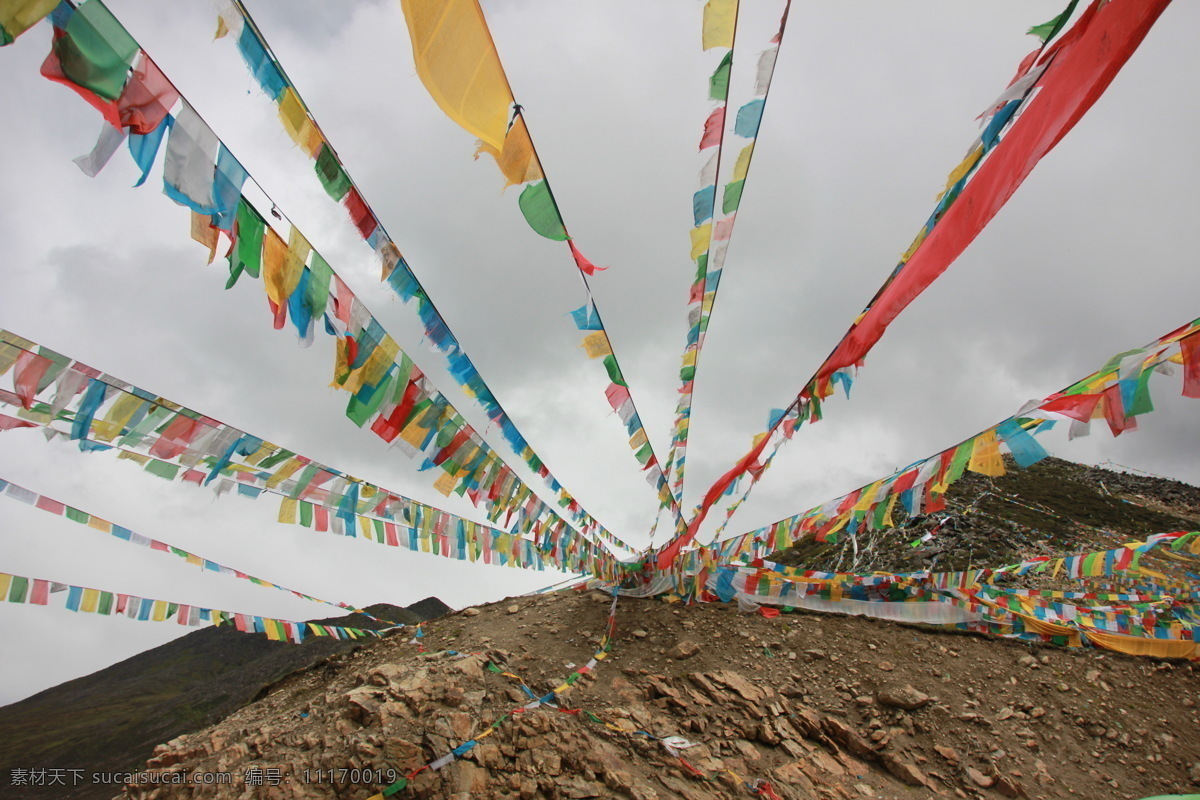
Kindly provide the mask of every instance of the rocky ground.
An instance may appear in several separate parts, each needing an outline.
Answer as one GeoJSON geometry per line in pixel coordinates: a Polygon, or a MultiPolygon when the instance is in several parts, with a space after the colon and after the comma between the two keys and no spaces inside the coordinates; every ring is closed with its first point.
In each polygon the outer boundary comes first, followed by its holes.
{"type": "MultiPolygon", "coordinates": [[[[796,613],[768,619],[719,604],[683,608],[655,600],[620,600],[617,612],[618,631],[610,657],[562,697],[561,706],[512,715],[461,760],[437,772],[424,771],[398,797],[488,800],[495,798],[752,798],[746,784],[764,779],[779,798],[1135,798],[1200,790],[1200,665],[1130,658],[1104,651],[1060,649],[852,617],[796,613]],[[653,739],[677,735],[696,744],[681,751],[688,767],[653,739]]],[[[517,682],[487,669],[488,661],[518,675],[540,695],[589,659],[604,628],[609,598],[594,592],[568,591],[464,610],[425,626],[424,653],[405,636],[375,642],[282,680],[267,695],[210,729],[161,745],[148,766],[166,773],[232,772],[233,786],[142,785],[126,789],[123,798],[368,798],[389,782],[474,737],[528,699],[517,682]]]]}
{"type": "Polygon", "coordinates": [[[998,567],[1032,557],[1108,549],[1156,532],[1200,529],[1200,488],[1177,481],[1091,467],[1050,457],[1027,469],[1018,469],[1009,455],[1005,457],[1009,473],[996,479],[968,472],[946,493],[946,510],[909,519],[900,507],[896,509],[894,529],[860,533],[857,550],[845,535],[835,543],[807,542],[769,556],[773,560],[810,569],[853,572],[939,570],[960,570],[975,567],[998,567]],[[924,534],[933,534],[931,540],[920,542],[924,534]]]}

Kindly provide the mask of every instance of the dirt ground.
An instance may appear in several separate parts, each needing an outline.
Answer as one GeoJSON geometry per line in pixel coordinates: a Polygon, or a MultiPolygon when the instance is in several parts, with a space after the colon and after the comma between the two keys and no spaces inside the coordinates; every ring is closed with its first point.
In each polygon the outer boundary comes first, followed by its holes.
{"type": "MultiPolygon", "coordinates": [[[[792,612],[770,620],[721,603],[682,607],[655,600],[621,599],[616,613],[618,632],[609,657],[561,697],[560,706],[511,715],[460,760],[437,772],[426,770],[395,796],[426,798],[750,798],[761,780],[780,798],[1080,797],[1103,800],[1200,791],[1200,665],[1127,657],[1105,651],[1064,649],[844,616],[792,612]],[[657,739],[671,736],[688,740],[681,763],[657,739]]],[[[596,592],[567,591],[463,610],[426,625],[420,651],[407,631],[283,680],[265,697],[212,728],[162,745],[149,766],[170,772],[232,772],[233,786],[161,786],[146,782],[123,793],[122,798],[368,798],[395,778],[482,734],[490,724],[529,700],[516,681],[488,669],[488,661],[521,677],[537,695],[547,691],[589,659],[604,629],[610,599],[596,592]],[[259,786],[250,768],[279,770],[259,786]]]]}

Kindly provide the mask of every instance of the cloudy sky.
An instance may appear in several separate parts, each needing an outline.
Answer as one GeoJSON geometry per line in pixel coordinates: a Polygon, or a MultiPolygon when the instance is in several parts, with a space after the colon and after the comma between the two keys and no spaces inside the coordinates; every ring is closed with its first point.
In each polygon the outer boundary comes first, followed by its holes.
{"type": "MultiPolygon", "coordinates": [[[[1114,353],[1143,344],[1199,315],[1197,149],[1183,145],[1196,129],[1199,7],[1181,2],[1169,9],[1099,103],[1045,160],[965,255],[895,323],[862,370],[851,401],[830,403],[825,420],[789,443],[729,530],[738,533],[820,503],[967,437],[1097,368],[1114,353]]],[[[976,120],[1037,42],[1023,32],[1060,12],[1061,1],[796,2],[781,54],[698,377],[689,456],[688,506],[747,449],[772,409],[790,401],[906,249],[977,130],[976,120]]],[[[0,326],[173,400],[375,483],[482,520],[468,504],[444,501],[404,455],[344,419],[345,396],[330,389],[332,339],[301,349],[290,332],[273,330],[261,283],[248,280],[225,292],[224,270],[188,238],[188,213],[160,194],[160,166],[141,189],[125,150],[94,180],[70,161],[91,149],[101,121],[75,94],[37,75],[51,35],[45,23],[0,52],[4,247],[0,326]]],[[[604,371],[584,357],[567,313],[585,300],[566,248],[532,234],[492,163],[472,160],[473,139],[442,115],[415,77],[404,21],[395,0],[349,4],[262,0],[250,9],[328,137],[504,407],[560,480],[612,531],[643,545],[656,507],[603,395],[604,371]]],[[[691,197],[703,159],[696,151],[715,55],[699,50],[701,2],[484,0],[493,34],[566,220],[584,254],[609,269],[593,280],[596,298],[657,453],[665,460],[685,325],[691,197]]],[[[564,577],[468,565],[275,523],[276,503],[227,497],[146,476],[132,465],[18,429],[0,438],[0,477],[223,563],[331,600],[407,604],[433,594],[457,607],[541,588],[564,577]]],[[[485,417],[445,376],[442,358],[423,345],[414,313],[380,284],[374,255],[319,186],[308,159],[292,146],[230,41],[211,41],[216,19],[208,3],[156,4],[113,0],[109,5],[268,193],[477,429],[486,430],[485,417]]],[[[293,620],[323,616],[330,610],[193,567],[0,498],[0,571],[293,620]]],[[[0,638],[22,657],[0,665],[0,704],[93,671],[186,632],[183,627],[0,604],[0,638]]],[[[1045,440],[1057,455],[1095,463],[1110,461],[1199,483],[1197,407],[1178,397],[1178,378],[1155,378],[1156,411],[1122,439],[1045,440]]],[[[780,0],[749,0],[738,37],[733,104],[778,22],[780,0]]]]}

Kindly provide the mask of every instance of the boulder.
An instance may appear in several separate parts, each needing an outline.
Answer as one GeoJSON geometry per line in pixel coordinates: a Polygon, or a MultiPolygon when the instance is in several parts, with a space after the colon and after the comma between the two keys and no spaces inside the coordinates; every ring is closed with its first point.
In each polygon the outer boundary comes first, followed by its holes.
{"type": "Polygon", "coordinates": [[[889,687],[879,690],[876,694],[876,699],[883,705],[908,711],[916,710],[930,703],[932,698],[907,684],[899,687],[889,687]]]}
{"type": "Polygon", "coordinates": [[[700,650],[700,646],[692,640],[681,640],[673,647],[668,651],[667,656],[676,660],[682,660],[690,658],[698,654],[700,650]]]}

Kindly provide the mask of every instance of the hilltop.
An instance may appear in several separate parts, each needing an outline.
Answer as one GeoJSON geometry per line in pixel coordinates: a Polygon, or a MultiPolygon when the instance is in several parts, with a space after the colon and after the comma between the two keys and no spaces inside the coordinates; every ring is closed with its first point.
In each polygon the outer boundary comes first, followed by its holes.
{"type": "Polygon", "coordinates": [[[396,636],[287,678],[269,694],[214,727],[158,747],[148,766],[169,771],[229,772],[234,787],[140,786],[121,796],[133,799],[244,797],[277,800],[366,799],[392,781],[507,718],[462,759],[437,772],[425,770],[397,797],[508,800],[543,798],[715,799],[752,797],[742,782],[765,779],[784,800],[853,798],[1030,797],[1139,798],[1185,788],[1200,776],[1199,670],[1196,665],[1137,659],[1097,650],[1070,650],[898,625],[863,618],[797,613],[770,620],[720,603],[683,608],[655,600],[620,599],[616,616],[619,630],[611,656],[559,698],[559,707],[511,714],[530,699],[519,682],[488,667],[516,675],[538,695],[555,686],[590,657],[604,627],[610,598],[597,592],[567,592],[512,600],[454,614],[427,625],[422,647],[396,636]],[[681,750],[689,769],[651,737],[680,736],[696,745],[681,750]],[[255,768],[277,776],[280,785],[244,786],[255,768]]]}
{"type": "MultiPolygon", "coordinates": [[[[269,695],[207,730],[159,747],[148,766],[172,772],[223,771],[233,775],[234,788],[138,786],[127,789],[126,798],[262,797],[277,800],[368,797],[395,779],[474,737],[480,744],[440,771],[423,771],[396,797],[498,799],[621,797],[639,800],[748,797],[761,780],[780,798],[1141,798],[1200,786],[1200,669],[1194,664],[1133,658],[1101,650],[1059,648],[855,617],[797,612],[770,619],[719,603],[685,607],[656,600],[621,599],[612,655],[558,697],[559,707],[512,714],[531,697],[554,687],[590,657],[604,630],[609,598],[597,592],[567,591],[466,609],[429,624],[421,644],[400,638],[379,642],[281,681],[269,695]],[[246,786],[245,775],[268,769],[279,785],[246,786]],[[673,735],[687,740],[677,759],[660,741],[673,735]]],[[[1055,459],[995,480],[970,475],[953,488],[943,513],[901,520],[899,529],[862,540],[856,558],[848,543],[801,546],[774,556],[816,569],[895,570],[1003,565],[1031,555],[1104,549],[1152,532],[1200,528],[1200,489],[1171,481],[1084,467],[1055,459]],[[932,530],[933,539],[910,546],[932,530]]]]}
{"type": "MultiPolygon", "coordinates": [[[[689,606],[657,600],[620,599],[611,653],[548,706],[514,714],[532,695],[544,695],[588,661],[602,640],[611,598],[597,591],[568,590],[463,609],[426,624],[420,640],[403,633],[321,658],[271,683],[217,724],[155,747],[142,779],[120,794],[130,800],[216,797],[273,800],[365,800],[390,783],[467,741],[479,742],[446,768],[419,772],[395,798],[497,800],[604,798],[715,800],[756,796],[786,800],[876,798],[1137,798],[1199,790],[1200,784],[1200,664],[1129,657],[1105,650],[1071,649],[849,616],[796,611],[772,618],[718,603],[689,606]],[[229,775],[224,785],[163,784],[188,774],[229,775]]],[[[969,474],[948,494],[946,511],[898,521],[896,530],[860,537],[857,554],[849,542],[801,544],[772,558],[820,570],[893,571],[999,566],[1032,556],[1106,549],[1157,532],[1200,528],[1200,488],[1050,460],[994,480],[969,474]]],[[[1147,554],[1144,564],[1179,575],[1181,558],[1147,554]]]]}

